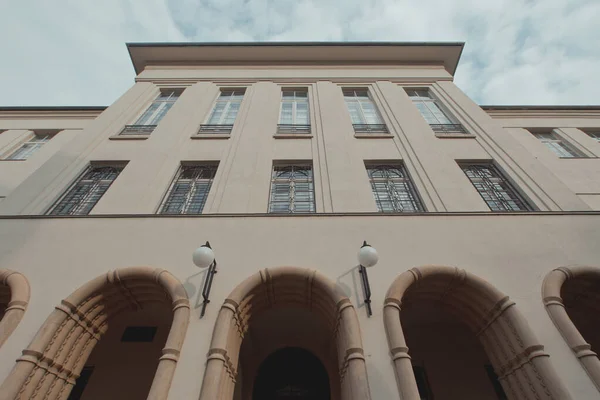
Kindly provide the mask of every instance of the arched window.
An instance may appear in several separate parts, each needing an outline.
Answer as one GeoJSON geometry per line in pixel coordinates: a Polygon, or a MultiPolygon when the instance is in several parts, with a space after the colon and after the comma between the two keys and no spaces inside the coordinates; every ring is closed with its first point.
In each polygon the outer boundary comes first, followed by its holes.
{"type": "Polygon", "coordinates": [[[17,326],[24,314],[30,298],[30,288],[27,279],[20,273],[6,269],[0,269],[0,346],[5,342],[17,326]]]}
{"type": "MultiPolygon", "coordinates": [[[[336,285],[317,271],[293,267],[280,267],[263,270],[242,282],[228,297],[221,308],[215,325],[201,392],[200,400],[226,400],[251,399],[256,378],[262,371],[259,367],[273,357],[292,357],[292,353],[278,353],[287,347],[299,348],[312,354],[323,365],[328,377],[331,399],[358,400],[370,400],[370,395],[358,321],[355,310],[350,301],[336,285]]],[[[295,386],[288,388],[301,390],[302,382],[306,382],[306,376],[298,377],[295,386]]],[[[315,371],[305,371],[306,375],[315,371]]]]}
{"type": "Polygon", "coordinates": [[[166,399],[189,320],[189,302],[184,288],[176,278],[165,270],[142,267],[131,267],[109,272],[85,284],[61,302],[47,319],[30,344],[23,352],[13,369],[0,388],[3,397],[17,400],[44,399],[85,399],[88,395],[94,398],[121,399],[139,398],[166,399]]]}
{"type": "Polygon", "coordinates": [[[425,266],[412,269],[398,276],[387,292],[384,309],[384,320],[401,398],[410,400],[429,399],[438,392],[454,398],[504,399],[570,399],[569,395],[551,366],[549,357],[512,301],[487,282],[460,269],[439,266],[425,266]]]}
{"type": "Polygon", "coordinates": [[[596,386],[600,391],[600,361],[596,352],[600,350],[600,268],[580,266],[574,267],[562,267],[554,270],[547,275],[544,281],[542,291],[544,304],[551,318],[561,333],[563,337],[596,386]]]}

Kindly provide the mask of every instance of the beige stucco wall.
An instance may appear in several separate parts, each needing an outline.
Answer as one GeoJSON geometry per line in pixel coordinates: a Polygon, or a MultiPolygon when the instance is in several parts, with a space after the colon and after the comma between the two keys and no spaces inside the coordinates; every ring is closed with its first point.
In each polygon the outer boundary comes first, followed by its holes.
{"type": "Polygon", "coordinates": [[[338,284],[356,306],[361,327],[371,389],[373,398],[392,399],[398,396],[382,319],[382,307],[386,290],[397,275],[414,266],[433,264],[458,266],[491,282],[514,300],[547,350],[555,367],[575,399],[597,399],[597,391],[549,318],[541,301],[541,283],[548,271],[563,265],[598,265],[599,253],[597,247],[600,219],[599,215],[488,215],[364,216],[252,217],[181,217],[18,219],[1,219],[0,224],[1,239],[0,260],[2,265],[21,272],[27,276],[31,285],[31,299],[27,312],[14,333],[0,350],[0,380],[6,376],[21,350],[25,348],[54,306],[86,281],[111,269],[134,265],[146,265],[168,269],[183,283],[190,297],[192,316],[170,394],[171,399],[196,398],[199,393],[208,347],[219,306],[236,285],[262,268],[286,265],[316,268],[338,284]],[[206,240],[210,240],[219,264],[206,316],[200,320],[201,288],[205,272],[197,269],[191,261],[191,252],[206,240]],[[356,253],[363,240],[368,240],[380,253],[380,263],[368,272],[373,290],[373,317],[367,318],[357,268],[356,253]]]}
{"type": "MultiPolygon", "coordinates": [[[[498,118],[484,111],[453,84],[451,76],[441,67],[410,66],[402,67],[268,67],[153,67],[142,72],[133,86],[99,116],[75,127],[64,125],[61,132],[27,162],[0,162],[0,215],[9,216],[0,219],[0,266],[24,273],[31,283],[31,302],[19,327],[0,350],[0,381],[4,378],[53,307],[80,285],[110,269],[143,264],[169,270],[186,286],[194,309],[171,390],[170,399],[198,398],[211,334],[220,304],[236,285],[262,268],[286,265],[316,268],[338,283],[358,309],[373,399],[394,399],[398,394],[382,320],[383,297],[394,277],[412,267],[426,264],[455,265],[483,278],[514,299],[551,356],[554,365],[575,399],[594,399],[599,394],[548,317],[541,300],[541,281],[548,271],[567,264],[600,265],[598,247],[600,215],[591,211],[600,209],[597,159],[558,160],[522,128],[531,127],[531,119],[498,118]],[[313,160],[317,212],[338,214],[305,216],[265,216],[268,206],[271,167],[274,160],[313,160]],[[364,167],[364,161],[403,160],[430,214],[395,216],[372,214],[377,210],[364,167]],[[44,213],[91,161],[129,161],[128,165],[91,212],[92,218],[26,218],[44,213]],[[220,161],[203,217],[157,217],[153,215],[181,161],[220,161]],[[493,215],[458,166],[456,160],[494,160],[538,210],[556,213],[493,215]],[[312,137],[305,139],[274,139],[277,124],[281,86],[309,87],[312,137]],[[368,87],[392,135],[388,138],[356,139],[341,91],[342,86],[368,87]],[[439,138],[433,134],[401,86],[428,86],[444,107],[475,137],[439,138]],[[191,139],[208,115],[221,86],[248,88],[232,132],[228,139],[191,139]],[[187,87],[180,98],[147,140],[112,140],[126,124],[132,123],[157,95],[160,87],[187,87]],[[199,319],[200,292],[204,274],[191,264],[191,251],[209,239],[220,263],[206,317],[199,319]],[[356,252],[364,239],[380,251],[381,263],[370,271],[374,315],[367,319],[356,264],[356,252]],[[571,211],[588,212],[575,216],[571,211]]],[[[600,117],[579,116],[557,116],[545,122],[567,134],[593,155],[600,155],[599,146],[576,128],[600,126],[600,117]]],[[[0,122],[0,149],[40,126],[0,122]]]]}

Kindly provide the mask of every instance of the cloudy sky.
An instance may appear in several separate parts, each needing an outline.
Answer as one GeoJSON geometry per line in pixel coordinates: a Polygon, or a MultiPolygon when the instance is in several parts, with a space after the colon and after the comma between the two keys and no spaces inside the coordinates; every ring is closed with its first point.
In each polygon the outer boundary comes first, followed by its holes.
{"type": "Polygon", "coordinates": [[[106,0],[98,1],[76,0],[0,0],[0,105],[109,105],[133,83],[134,73],[125,46],[125,42],[162,41],[466,41],[466,46],[456,76],[456,83],[479,104],[600,104],[600,0],[106,0]]]}

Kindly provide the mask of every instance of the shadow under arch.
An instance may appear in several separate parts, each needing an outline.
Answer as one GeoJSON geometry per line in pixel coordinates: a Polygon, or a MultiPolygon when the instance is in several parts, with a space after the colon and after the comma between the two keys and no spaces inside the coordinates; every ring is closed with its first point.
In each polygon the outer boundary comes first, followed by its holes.
{"type": "Polygon", "coordinates": [[[106,273],[86,283],[61,302],[46,320],[29,345],[22,353],[9,375],[0,387],[0,399],[23,400],[36,399],[67,399],[87,359],[108,328],[108,321],[122,312],[129,310],[137,310],[151,303],[161,303],[169,306],[172,310],[172,324],[150,388],[148,399],[166,399],[189,322],[189,303],[187,295],[181,283],[170,273],[164,269],[145,267],[127,267],[106,273]]]}
{"type": "Polygon", "coordinates": [[[462,322],[476,335],[492,364],[509,399],[571,399],[550,363],[549,356],[537,339],[525,319],[515,306],[514,302],[486,281],[461,269],[443,266],[420,266],[404,272],[396,278],[387,292],[384,307],[384,322],[401,400],[419,400],[420,398],[401,322],[400,315],[403,300],[408,291],[420,301],[433,301],[462,322]]]}
{"type": "MultiPolygon", "coordinates": [[[[545,277],[542,288],[542,296],[545,307],[550,317],[568,345],[582,365],[598,390],[600,390],[600,361],[596,352],[599,341],[593,342],[594,348],[585,338],[580,331],[582,327],[576,324],[572,319],[578,315],[569,315],[582,306],[587,318],[593,315],[598,315],[600,304],[600,268],[588,266],[571,266],[556,268],[545,277]]],[[[598,318],[592,318],[592,322],[598,324],[598,318]]],[[[577,322],[584,322],[580,317],[577,322]]],[[[597,332],[595,338],[599,337],[597,332]]],[[[588,328],[587,333],[591,333],[588,328]]]]}
{"type": "MultiPolygon", "coordinates": [[[[262,270],[248,278],[236,287],[223,304],[216,319],[200,396],[200,400],[229,400],[240,398],[247,399],[252,388],[247,388],[244,395],[237,392],[236,383],[255,379],[253,374],[265,356],[266,351],[256,357],[254,371],[240,370],[240,355],[244,339],[251,342],[253,326],[260,324],[261,317],[270,313],[284,318],[288,311],[300,312],[312,319],[318,319],[327,334],[327,351],[321,346],[311,346],[315,335],[304,335],[295,338],[285,337],[285,346],[301,347],[311,351],[324,363],[329,375],[332,399],[357,400],[367,400],[371,399],[359,324],[355,309],[346,295],[327,277],[315,270],[296,267],[277,267],[262,270]]],[[[281,348],[283,344],[274,339],[269,345],[268,352],[281,348]]]]}
{"type": "Polygon", "coordinates": [[[21,320],[27,307],[30,297],[30,287],[28,281],[25,276],[18,272],[7,269],[0,269],[0,347],[4,343],[15,329],[21,320]]]}

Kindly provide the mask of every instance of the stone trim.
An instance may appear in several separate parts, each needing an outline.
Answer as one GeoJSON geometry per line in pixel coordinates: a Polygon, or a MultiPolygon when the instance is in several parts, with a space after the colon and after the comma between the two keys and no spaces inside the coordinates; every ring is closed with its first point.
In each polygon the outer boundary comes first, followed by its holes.
{"type": "Polygon", "coordinates": [[[411,288],[411,301],[434,301],[442,307],[450,311],[470,328],[480,341],[500,379],[502,385],[509,399],[548,399],[565,400],[571,398],[550,363],[549,356],[537,339],[524,318],[510,299],[486,281],[458,268],[442,266],[421,266],[402,273],[395,280],[387,292],[384,307],[384,323],[401,400],[420,400],[409,353],[400,319],[401,308],[407,290],[411,288]]]}
{"type": "Polygon", "coordinates": [[[586,341],[570,318],[565,308],[561,294],[561,288],[566,281],[575,278],[591,278],[600,281],[600,268],[588,266],[574,266],[570,267],[562,267],[555,269],[548,274],[543,281],[542,292],[543,301],[546,309],[551,319],[593,382],[600,392],[600,361],[597,354],[591,349],[591,345],[586,341]]]}
{"type": "MultiPolygon", "coordinates": [[[[30,297],[30,287],[27,279],[20,273],[7,269],[0,269],[0,285],[7,289],[9,293],[4,293],[5,295],[9,296],[4,313],[4,315],[0,321],[0,348],[15,329],[21,320],[26,310],[30,297]]],[[[3,295],[3,288],[0,288],[0,299],[3,295]]]]}
{"type": "Polygon", "coordinates": [[[93,349],[107,330],[110,318],[126,310],[138,309],[149,303],[158,302],[171,304],[173,312],[173,319],[171,328],[160,358],[148,397],[153,400],[166,399],[189,322],[190,309],[188,297],[182,285],[172,274],[165,270],[146,267],[127,267],[106,273],[86,283],[61,302],[49,316],[27,348],[22,353],[11,372],[0,388],[0,400],[35,400],[66,399],[93,349]]]}
{"type": "Polygon", "coordinates": [[[224,302],[220,310],[215,324],[199,400],[232,400],[238,373],[237,369],[242,341],[250,332],[251,319],[274,307],[301,307],[318,315],[329,327],[331,334],[331,356],[337,358],[337,370],[328,370],[331,379],[339,379],[339,389],[332,388],[333,397],[347,400],[371,400],[359,324],[355,309],[349,299],[329,278],[317,271],[298,267],[276,267],[262,270],[246,279],[234,289],[224,302]]]}

